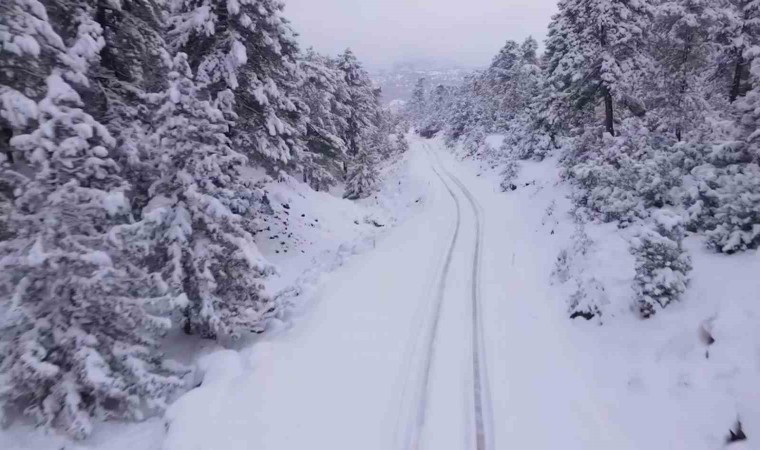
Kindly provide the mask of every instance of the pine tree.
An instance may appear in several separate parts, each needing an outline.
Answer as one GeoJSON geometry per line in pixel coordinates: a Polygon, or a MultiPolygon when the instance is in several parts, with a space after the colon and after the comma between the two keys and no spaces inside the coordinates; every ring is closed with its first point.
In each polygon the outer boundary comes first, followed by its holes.
{"type": "Polygon", "coordinates": [[[485,108],[489,110],[485,115],[493,119],[491,124],[483,123],[489,130],[503,132],[509,129],[518,116],[527,109],[538,94],[537,89],[540,73],[536,58],[537,43],[531,37],[520,45],[513,41],[508,41],[493,60],[490,66],[479,78],[475,86],[477,96],[481,98],[485,108]]]}
{"type": "Polygon", "coordinates": [[[482,101],[477,95],[474,85],[475,78],[472,76],[466,78],[464,83],[453,90],[447,121],[447,126],[444,137],[448,146],[453,146],[456,141],[477,127],[481,122],[482,116],[481,112],[482,108],[482,101]]]}
{"type": "Polygon", "coordinates": [[[684,232],[680,217],[673,213],[663,210],[657,210],[654,215],[653,223],[641,229],[633,242],[632,250],[636,258],[636,275],[634,279],[634,287],[636,294],[636,305],[640,315],[644,318],[649,318],[659,310],[678,300],[685,291],[689,280],[688,275],[692,268],[691,261],[682,246],[684,232]]]}
{"type": "Polygon", "coordinates": [[[361,153],[362,135],[372,133],[378,120],[379,104],[379,91],[375,89],[369,76],[351,50],[347,49],[339,58],[338,67],[342,71],[348,90],[348,99],[347,104],[349,108],[348,125],[344,139],[348,147],[348,154],[353,157],[361,153]]]}
{"type": "Polygon", "coordinates": [[[140,211],[147,199],[147,190],[156,170],[147,162],[148,155],[142,153],[140,144],[150,131],[151,108],[147,100],[147,94],[162,89],[166,76],[166,65],[162,63],[162,55],[166,50],[163,15],[165,9],[154,0],[137,1],[133,0],[124,0],[117,2],[99,0],[94,2],[94,18],[102,28],[105,44],[102,50],[99,64],[91,69],[91,82],[97,94],[89,96],[96,100],[97,116],[108,129],[117,141],[114,156],[121,166],[125,177],[129,179],[132,188],[130,199],[135,210],[140,211]]]}
{"type": "Polygon", "coordinates": [[[153,122],[157,125],[148,142],[152,148],[159,176],[149,189],[150,200],[143,213],[143,220],[128,229],[130,239],[149,242],[147,257],[153,269],[161,273],[176,304],[182,305],[182,326],[186,332],[213,338],[221,334],[236,336],[245,331],[260,331],[275,308],[274,302],[263,294],[260,279],[268,273],[268,266],[258,251],[252,235],[256,210],[263,198],[257,189],[245,181],[242,173],[247,159],[233,150],[228,136],[230,121],[234,117],[231,91],[221,92],[213,103],[200,98],[201,90],[193,79],[186,55],[180,53],[171,62],[168,89],[153,98],[157,106],[153,122]]]}
{"type": "MultiPolygon", "coordinates": [[[[13,234],[0,243],[0,299],[5,316],[0,333],[0,376],[5,387],[0,394],[5,409],[19,408],[42,424],[59,427],[76,437],[85,437],[92,430],[91,416],[110,418],[141,418],[146,409],[162,409],[170,394],[183,384],[177,372],[162,366],[155,341],[171,324],[166,314],[172,309],[161,282],[134,264],[117,230],[128,223],[131,210],[126,194],[129,188],[111,154],[116,142],[107,129],[83,108],[87,107],[75,87],[88,87],[88,66],[96,61],[103,44],[100,26],[92,20],[89,9],[79,8],[72,20],[78,32],[67,48],[49,25],[45,8],[40,3],[26,2],[20,7],[31,14],[14,25],[18,31],[26,25],[43,34],[29,37],[45,47],[52,57],[33,61],[36,75],[48,70],[43,97],[37,102],[16,91],[13,98],[24,109],[11,120],[17,131],[22,125],[29,128],[26,133],[15,132],[9,143],[18,158],[12,165],[6,160],[0,169],[0,179],[16,181],[8,218],[13,234]]],[[[27,39],[24,44],[31,54],[44,55],[27,39]]]]}
{"type": "Polygon", "coordinates": [[[732,106],[737,117],[736,127],[732,136],[713,145],[703,151],[705,161],[691,172],[698,182],[697,187],[698,192],[689,199],[689,209],[693,227],[706,232],[708,245],[717,251],[729,253],[760,247],[760,161],[760,133],[757,128],[760,123],[760,60],[756,58],[752,66],[753,88],[744,97],[740,97],[732,106]]]}
{"type": "Polygon", "coordinates": [[[439,84],[430,93],[429,98],[423,115],[419,122],[420,134],[424,137],[432,137],[445,127],[446,118],[448,103],[451,99],[451,89],[450,87],[439,84]]]}
{"type": "Polygon", "coordinates": [[[758,52],[757,48],[760,44],[760,4],[755,0],[716,0],[716,5],[718,20],[711,30],[713,39],[718,44],[717,67],[716,74],[720,80],[725,80],[728,93],[729,102],[733,102],[751,89],[750,67],[758,52]]]}
{"type": "Polygon", "coordinates": [[[236,120],[230,131],[233,147],[272,169],[283,169],[286,164],[298,159],[303,149],[301,137],[305,132],[304,107],[295,94],[302,75],[297,64],[298,49],[294,34],[287,20],[282,17],[283,3],[278,0],[258,0],[254,2],[243,2],[236,0],[169,0],[169,40],[171,51],[182,51],[188,55],[188,61],[206,95],[213,96],[228,89],[234,93],[236,120]]]}
{"type": "Polygon", "coordinates": [[[302,165],[305,179],[315,190],[326,189],[335,184],[337,179],[342,177],[342,168],[346,160],[347,147],[343,137],[347,134],[350,111],[348,87],[343,76],[343,72],[337,68],[337,63],[333,60],[318,54],[310,49],[300,62],[305,76],[299,93],[309,109],[309,121],[306,134],[307,148],[302,165]]]}
{"type": "Polygon", "coordinates": [[[29,130],[37,116],[36,99],[44,95],[46,82],[51,66],[66,50],[63,40],[53,28],[44,5],[36,0],[11,0],[0,4],[0,132],[0,154],[10,163],[14,163],[16,159],[9,141],[15,135],[29,130]]]}
{"type": "Polygon", "coordinates": [[[568,115],[569,110],[592,110],[600,98],[604,102],[604,125],[607,132],[614,135],[615,103],[631,106],[637,103],[635,88],[639,85],[644,71],[650,64],[645,45],[646,33],[649,27],[650,6],[647,0],[632,2],[621,0],[560,0],[559,13],[552,19],[547,40],[547,79],[557,94],[552,100],[561,115],[568,115]]]}
{"type": "Polygon", "coordinates": [[[709,88],[711,73],[702,69],[707,67],[711,56],[711,44],[709,32],[716,14],[713,3],[708,0],[666,0],[656,8],[656,21],[650,45],[650,50],[656,63],[653,76],[649,77],[646,83],[649,100],[648,108],[656,118],[659,128],[663,131],[672,133],[676,140],[680,141],[684,139],[684,134],[697,129],[711,108],[709,88]]]}
{"type": "Polygon", "coordinates": [[[417,80],[417,81],[412,92],[411,97],[406,107],[406,113],[412,122],[420,124],[428,112],[426,85],[425,77],[417,80]]]}
{"type": "Polygon", "coordinates": [[[378,180],[377,161],[375,145],[367,145],[361,147],[358,154],[352,159],[347,178],[344,196],[345,199],[355,200],[368,197],[374,192],[378,180]]]}

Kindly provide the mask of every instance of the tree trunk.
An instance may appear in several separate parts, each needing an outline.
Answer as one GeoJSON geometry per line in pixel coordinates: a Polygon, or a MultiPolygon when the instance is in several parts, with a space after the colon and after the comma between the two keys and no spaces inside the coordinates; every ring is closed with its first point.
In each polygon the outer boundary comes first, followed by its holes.
{"type": "Polygon", "coordinates": [[[605,127],[607,132],[614,136],[615,134],[614,130],[613,99],[611,93],[607,87],[604,87],[605,118],[605,127]]]}
{"type": "MultiPolygon", "coordinates": [[[[614,127],[613,104],[612,96],[608,86],[603,81],[602,83],[603,94],[605,106],[605,126],[606,130],[610,135],[614,136],[614,127]]],[[[607,48],[606,29],[603,24],[600,28],[599,33],[601,48],[605,49],[607,48]]]]}
{"type": "Polygon", "coordinates": [[[745,76],[746,62],[742,54],[740,53],[737,61],[735,67],[735,71],[732,85],[729,98],[732,104],[740,95],[743,95],[742,88],[742,82],[745,76]]]}
{"type": "Polygon", "coordinates": [[[191,318],[191,314],[190,307],[186,307],[183,312],[184,320],[183,325],[182,323],[183,332],[187,335],[194,335],[193,330],[191,318]]]}
{"type": "Polygon", "coordinates": [[[0,148],[2,148],[10,164],[15,164],[13,150],[10,144],[10,140],[12,139],[13,135],[13,129],[9,127],[3,126],[0,129],[0,148]]]}

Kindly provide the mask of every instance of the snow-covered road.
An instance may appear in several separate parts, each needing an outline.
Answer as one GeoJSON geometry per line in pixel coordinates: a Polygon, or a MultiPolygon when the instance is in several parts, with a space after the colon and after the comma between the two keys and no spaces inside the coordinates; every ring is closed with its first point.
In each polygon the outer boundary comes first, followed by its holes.
{"type": "Polygon", "coordinates": [[[202,388],[190,392],[172,406],[166,449],[227,449],[299,450],[307,448],[381,450],[395,449],[474,450],[518,448],[553,449],[623,448],[623,443],[593,396],[582,370],[575,367],[577,349],[567,344],[559,322],[565,320],[551,304],[546,284],[547,272],[557,253],[551,248],[544,252],[530,220],[518,219],[525,205],[507,201],[434,142],[413,140],[409,163],[413,173],[428,185],[424,210],[396,228],[371,250],[329,276],[323,284],[312,307],[291,332],[259,343],[241,352],[230,351],[213,354],[202,388]]]}

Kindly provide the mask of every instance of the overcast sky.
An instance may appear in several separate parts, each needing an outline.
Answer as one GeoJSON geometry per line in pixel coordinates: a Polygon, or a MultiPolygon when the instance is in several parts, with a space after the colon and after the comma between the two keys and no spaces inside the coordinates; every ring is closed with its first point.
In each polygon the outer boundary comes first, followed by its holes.
{"type": "Polygon", "coordinates": [[[557,0],[284,0],[286,5],[285,14],[292,22],[304,47],[313,46],[324,53],[336,54],[350,46],[360,59],[373,66],[385,66],[396,62],[410,59],[431,58],[468,66],[482,66],[487,64],[507,39],[521,40],[530,35],[542,42],[551,16],[556,10],[557,0]]]}

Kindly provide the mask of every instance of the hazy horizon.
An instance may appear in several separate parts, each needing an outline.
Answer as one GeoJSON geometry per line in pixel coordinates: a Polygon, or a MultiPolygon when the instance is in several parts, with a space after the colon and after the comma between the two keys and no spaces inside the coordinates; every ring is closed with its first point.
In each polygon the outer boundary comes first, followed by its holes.
{"type": "Polygon", "coordinates": [[[388,67],[403,61],[434,61],[462,67],[477,67],[487,65],[507,39],[519,41],[531,36],[542,42],[550,19],[557,7],[557,0],[470,0],[464,10],[462,3],[448,0],[285,0],[285,15],[292,23],[304,47],[312,46],[319,51],[334,55],[349,47],[369,66],[375,68],[388,67]]]}

